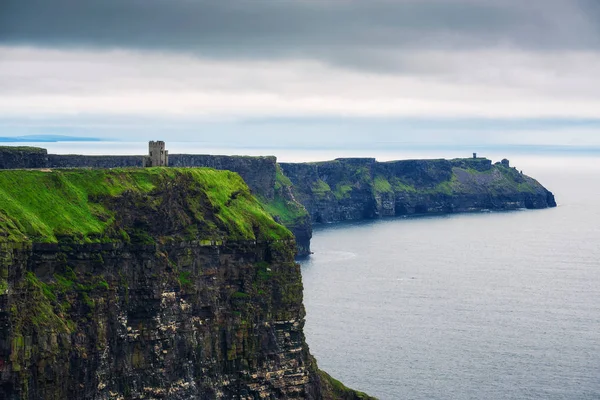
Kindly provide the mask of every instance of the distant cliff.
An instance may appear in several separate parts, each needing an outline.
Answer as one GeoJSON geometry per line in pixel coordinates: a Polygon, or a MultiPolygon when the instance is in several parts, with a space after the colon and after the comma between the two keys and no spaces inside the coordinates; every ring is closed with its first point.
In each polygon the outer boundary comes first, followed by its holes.
{"type": "Polygon", "coordinates": [[[300,268],[294,261],[294,238],[286,228],[276,223],[264,210],[237,173],[200,168],[151,168],[147,169],[0,171],[0,399],[229,399],[233,398],[340,399],[366,399],[370,397],[348,389],[318,369],[303,338],[304,312],[300,268]]]}
{"type": "Polygon", "coordinates": [[[486,158],[445,160],[415,160],[378,162],[374,159],[356,158],[313,163],[280,163],[285,176],[292,182],[294,197],[307,208],[313,222],[318,223],[417,214],[463,212],[483,210],[509,210],[523,208],[536,209],[556,206],[553,194],[535,180],[510,167],[508,161],[494,164],[486,158]]]}
{"type": "Polygon", "coordinates": [[[48,164],[48,155],[46,149],[33,147],[21,146],[0,146],[0,169],[29,168],[45,168],[48,164]]]}

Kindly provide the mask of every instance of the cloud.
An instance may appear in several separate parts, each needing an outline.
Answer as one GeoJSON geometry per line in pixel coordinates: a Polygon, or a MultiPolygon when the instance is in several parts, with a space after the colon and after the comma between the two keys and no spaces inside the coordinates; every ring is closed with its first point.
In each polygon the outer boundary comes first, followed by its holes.
{"type": "Polygon", "coordinates": [[[31,48],[0,47],[0,115],[100,114],[123,115],[170,115],[238,118],[284,116],[421,117],[574,118],[596,118],[600,107],[600,81],[596,66],[600,65],[600,54],[584,52],[537,54],[514,51],[505,52],[480,50],[464,52],[434,51],[415,52],[403,62],[407,72],[403,74],[378,74],[345,69],[312,60],[265,61],[251,60],[235,62],[152,52],[110,51],[46,50],[31,48]]]}
{"type": "Polygon", "coordinates": [[[0,115],[23,119],[80,116],[126,117],[142,125],[148,115],[175,119],[228,120],[295,118],[295,127],[319,118],[349,119],[356,118],[381,119],[520,119],[597,119],[600,106],[600,2],[593,0],[256,0],[227,1],[185,0],[0,0],[0,115]]]}
{"type": "Polygon", "coordinates": [[[111,48],[192,53],[203,58],[258,59],[309,59],[354,68],[397,71],[403,67],[401,54],[417,50],[461,50],[499,48],[513,48],[538,51],[596,51],[600,49],[600,6],[596,0],[321,0],[262,0],[240,1],[183,0],[4,0],[0,14],[0,43],[7,45],[29,45],[65,48],[111,48]]]}

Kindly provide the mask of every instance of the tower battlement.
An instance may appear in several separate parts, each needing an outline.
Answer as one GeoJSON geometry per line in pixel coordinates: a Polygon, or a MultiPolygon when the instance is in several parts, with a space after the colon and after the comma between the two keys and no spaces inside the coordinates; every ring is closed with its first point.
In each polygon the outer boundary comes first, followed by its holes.
{"type": "Polygon", "coordinates": [[[146,167],[168,166],[168,152],[165,148],[165,141],[149,141],[149,155],[145,157],[144,164],[145,168],[146,167]]]}

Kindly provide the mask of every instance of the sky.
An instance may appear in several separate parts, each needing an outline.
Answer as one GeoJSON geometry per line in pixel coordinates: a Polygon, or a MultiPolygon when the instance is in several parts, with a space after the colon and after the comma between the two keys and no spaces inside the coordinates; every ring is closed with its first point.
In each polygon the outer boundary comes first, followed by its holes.
{"type": "Polygon", "coordinates": [[[43,134],[96,137],[108,140],[144,141],[154,139],[254,145],[295,146],[384,144],[451,144],[600,146],[600,0],[311,0],[1,0],[0,5],[0,137],[43,134]]]}

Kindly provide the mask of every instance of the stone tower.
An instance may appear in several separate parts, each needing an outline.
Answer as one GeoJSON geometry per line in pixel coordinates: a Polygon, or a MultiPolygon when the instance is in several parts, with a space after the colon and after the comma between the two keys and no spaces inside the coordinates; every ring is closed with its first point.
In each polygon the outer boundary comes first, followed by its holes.
{"type": "Polygon", "coordinates": [[[165,141],[149,141],[149,155],[145,159],[145,166],[147,167],[168,166],[168,152],[165,148],[165,141]]]}

